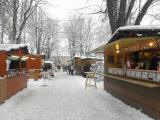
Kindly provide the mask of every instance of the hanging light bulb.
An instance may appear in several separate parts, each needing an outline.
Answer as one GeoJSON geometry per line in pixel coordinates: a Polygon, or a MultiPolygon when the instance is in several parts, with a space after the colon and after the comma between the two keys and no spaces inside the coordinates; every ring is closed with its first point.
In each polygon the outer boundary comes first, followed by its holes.
{"type": "Polygon", "coordinates": [[[119,45],[117,43],[116,45],[116,49],[118,50],[119,49],[119,45]]]}
{"type": "Polygon", "coordinates": [[[149,45],[151,47],[154,45],[153,42],[150,42],[149,45]]]}
{"type": "Polygon", "coordinates": [[[117,50],[116,53],[119,54],[119,52],[121,51],[117,50]]]}

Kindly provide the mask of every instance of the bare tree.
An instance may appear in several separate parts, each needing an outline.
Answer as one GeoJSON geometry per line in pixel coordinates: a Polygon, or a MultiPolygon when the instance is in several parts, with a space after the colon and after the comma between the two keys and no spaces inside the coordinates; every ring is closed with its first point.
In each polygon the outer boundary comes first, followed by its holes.
{"type": "Polygon", "coordinates": [[[92,37],[92,29],[93,25],[92,22],[92,18],[87,18],[87,19],[83,17],[82,16],[82,15],[75,15],[70,18],[71,20],[66,23],[65,24],[65,32],[68,38],[70,54],[71,54],[71,57],[78,53],[80,53],[80,55],[87,54],[85,53],[91,49],[91,47],[92,42],[91,41],[93,40],[92,37]]]}
{"type": "Polygon", "coordinates": [[[1,31],[0,36],[1,42],[3,45],[3,40],[4,26],[4,7],[5,1],[1,0],[0,3],[0,28],[1,26],[0,31],[1,31]]]}
{"type": "MultiPolygon", "coordinates": [[[[127,23],[134,7],[135,7],[135,2],[138,0],[106,0],[106,9],[108,10],[106,10],[108,15],[111,28],[112,33],[118,28],[122,26],[128,25],[127,24],[127,23]]],[[[147,11],[149,8],[156,0],[146,0],[143,6],[139,11],[136,18],[134,23],[135,25],[139,25],[141,22],[143,18],[147,12],[147,11]]]]}

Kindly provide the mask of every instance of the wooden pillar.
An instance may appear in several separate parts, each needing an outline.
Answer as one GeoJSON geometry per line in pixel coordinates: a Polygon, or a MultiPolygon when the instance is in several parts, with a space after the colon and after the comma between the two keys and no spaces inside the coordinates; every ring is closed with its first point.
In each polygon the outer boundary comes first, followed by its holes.
{"type": "Polygon", "coordinates": [[[19,70],[21,74],[22,71],[22,67],[21,60],[22,56],[22,52],[19,48],[19,54],[20,58],[19,65],[19,70]]]}

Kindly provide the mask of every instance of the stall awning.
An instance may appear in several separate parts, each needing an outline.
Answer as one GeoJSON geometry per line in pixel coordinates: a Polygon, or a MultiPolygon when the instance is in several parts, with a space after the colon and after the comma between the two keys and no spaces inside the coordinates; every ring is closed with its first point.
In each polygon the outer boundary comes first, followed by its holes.
{"type": "Polygon", "coordinates": [[[158,37],[137,37],[135,38],[123,38],[111,43],[107,44],[105,47],[105,53],[108,54],[113,54],[123,52],[133,52],[147,49],[156,48],[160,46],[160,40],[159,42],[160,38],[158,37]]]}
{"type": "Polygon", "coordinates": [[[89,53],[104,53],[104,46],[105,45],[101,46],[90,51],[89,53]]]}

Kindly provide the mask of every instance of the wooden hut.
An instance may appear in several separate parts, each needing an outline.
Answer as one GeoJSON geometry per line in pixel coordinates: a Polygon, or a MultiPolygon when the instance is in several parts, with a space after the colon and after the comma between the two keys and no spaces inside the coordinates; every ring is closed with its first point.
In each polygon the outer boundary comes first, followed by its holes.
{"type": "Polygon", "coordinates": [[[160,72],[158,68],[160,67],[160,61],[159,63],[160,57],[160,28],[157,28],[157,26],[132,26],[130,27],[123,27],[118,29],[113,35],[109,41],[105,46],[104,52],[105,62],[105,69],[104,88],[113,95],[128,104],[140,110],[146,114],[156,119],[160,119],[160,72]],[[154,70],[153,68],[154,63],[154,70]]]}
{"type": "Polygon", "coordinates": [[[84,68],[88,69],[86,70],[88,71],[92,62],[92,61],[98,59],[96,57],[84,56],[76,56],[72,59],[74,59],[75,70],[75,74],[77,75],[81,75],[85,77],[84,68]]]}
{"type": "Polygon", "coordinates": [[[27,71],[26,67],[27,63],[27,59],[26,55],[30,54],[29,53],[27,45],[23,44],[17,44],[19,45],[13,44],[0,44],[0,66],[1,64],[0,71],[0,103],[4,102],[4,100],[12,96],[18,92],[19,91],[27,87],[27,78],[26,71],[27,71]]]}
{"type": "Polygon", "coordinates": [[[43,65],[42,60],[43,62],[42,55],[29,55],[27,61],[27,70],[29,73],[29,77],[30,79],[39,80],[40,76],[41,78],[40,73],[43,65]]]}
{"type": "Polygon", "coordinates": [[[82,67],[81,56],[76,56],[73,58],[75,69],[75,74],[78,75],[82,75],[82,67]]]}

